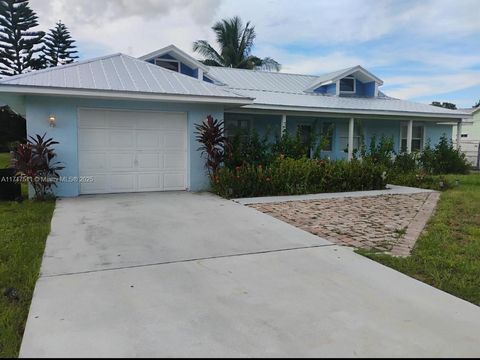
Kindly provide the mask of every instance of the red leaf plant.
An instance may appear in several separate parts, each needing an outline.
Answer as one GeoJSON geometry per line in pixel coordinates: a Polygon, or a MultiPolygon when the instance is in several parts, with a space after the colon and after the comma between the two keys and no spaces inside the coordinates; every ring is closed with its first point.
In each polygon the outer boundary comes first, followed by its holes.
{"type": "Polygon", "coordinates": [[[38,135],[34,137],[30,136],[25,143],[21,143],[14,149],[12,159],[12,165],[16,170],[17,176],[24,177],[31,185],[35,192],[35,198],[39,200],[43,200],[50,196],[52,187],[55,186],[59,176],[58,172],[65,167],[59,162],[54,162],[56,154],[52,146],[59,143],[50,138],[46,139],[46,133],[42,136],[38,135]]]}
{"type": "Polygon", "coordinates": [[[224,135],[224,122],[216,119],[215,120],[210,114],[203,123],[195,125],[196,131],[196,140],[202,145],[197,149],[201,152],[202,156],[206,156],[206,164],[205,164],[210,176],[215,174],[225,160],[226,150],[228,146],[227,139],[224,135]]]}

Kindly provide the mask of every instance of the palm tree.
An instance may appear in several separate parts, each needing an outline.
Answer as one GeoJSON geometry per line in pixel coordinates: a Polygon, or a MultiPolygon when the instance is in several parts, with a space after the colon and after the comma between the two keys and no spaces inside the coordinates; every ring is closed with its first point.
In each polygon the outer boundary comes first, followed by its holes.
{"type": "Polygon", "coordinates": [[[246,69],[259,69],[271,71],[280,71],[281,65],[270,57],[267,57],[262,59],[250,54],[256,37],[255,29],[248,21],[244,27],[242,20],[237,16],[230,19],[224,19],[215,23],[212,29],[216,34],[216,40],[220,48],[220,54],[205,40],[199,40],[193,43],[193,50],[205,57],[204,64],[211,66],[228,67],[246,69]]]}

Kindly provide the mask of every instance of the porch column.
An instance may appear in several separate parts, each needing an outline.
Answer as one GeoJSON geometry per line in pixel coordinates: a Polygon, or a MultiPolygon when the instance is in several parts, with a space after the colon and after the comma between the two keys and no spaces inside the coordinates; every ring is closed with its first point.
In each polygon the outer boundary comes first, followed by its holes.
{"type": "Polygon", "coordinates": [[[407,128],[407,153],[410,154],[411,154],[412,150],[412,146],[413,130],[413,120],[409,120],[407,128]]]}
{"type": "Polygon", "coordinates": [[[457,150],[460,150],[461,148],[461,144],[462,126],[462,121],[458,121],[460,122],[457,122],[457,131],[456,146],[457,150]]]}
{"type": "Polygon", "coordinates": [[[348,145],[348,161],[350,161],[353,159],[354,139],[354,124],[355,120],[354,118],[350,118],[349,122],[349,126],[348,145]]]}
{"type": "Polygon", "coordinates": [[[285,135],[287,130],[287,117],[284,113],[282,116],[281,123],[281,136],[285,135]]]}

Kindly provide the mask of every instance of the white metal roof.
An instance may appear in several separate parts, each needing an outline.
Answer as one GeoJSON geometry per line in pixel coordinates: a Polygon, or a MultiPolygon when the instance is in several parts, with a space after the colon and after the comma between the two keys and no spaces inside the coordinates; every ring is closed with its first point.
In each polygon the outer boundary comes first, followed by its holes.
{"type": "Polygon", "coordinates": [[[351,97],[326,95],[309,93],[297,94],[278,92],[247,90],[236,89],[236,92],[244,96],[255,98],[253,105],[248,105],[245,107],[266,109],[277,108],[288,108],[300,111],[336,112],[359,113],[366,113],[392,115],[405,115],[435,117],[441,117],[460,118],[465,117],[465,113],[419,103],[386,97],[369,98],[365,97],[351,97]]]}
{"type": "Polygon", "coordinates": [[[239,89],[260,90],[276,92],[295,93],[304,93],[306,88],[318,77],[315,76],[291,74],[254,70],[236,69],[217,67],[209,67],[208,76],[212,76],[218,81],[226,85],[232,89],[239,89]]]}
{"type": "Polygon", "coordinates": [[[223,87],[217,86],[146,62],[123,54],[114,54],[108,56],[47,69],[11,77],[0,80],[0,91],[14,87],[21,91],[22,87],[29,88],[32,93],[36,88],[39,93],[51,93],[51,89],[94,91],[106,91],[111,92],[153,94],[157,95],[161,94],[215,98],[225,98],[239,100],[246,99],[223,87]]]}
{"type": "Polygon", "coordinates": [[[253,105],[245,106],[251,108],[271,109],[288,108],[296,111],[325,112],[348,112],[377,113],[431,117],[447,117],[456,119],[465,117],[465,113],[429,105],[391,98],[380,92],[378,97],[335,96],[308,92],[307,90],[316,84],[320,84],[330,80],[334,81],[338,78],[350,73],[358,71],[366,71],[362,67],[356,66],[319,76],[289,74],[273,72],[211,67],[209,73],[238,94],[255,99],[253,105]]]}

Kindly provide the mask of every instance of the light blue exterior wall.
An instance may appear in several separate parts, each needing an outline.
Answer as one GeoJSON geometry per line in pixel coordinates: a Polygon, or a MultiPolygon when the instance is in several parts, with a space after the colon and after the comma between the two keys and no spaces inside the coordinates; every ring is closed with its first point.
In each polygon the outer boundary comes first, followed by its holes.
{"type": "MultiPolygon", "coordinates": [[[[208,189],[208,179],[204,165],[204,161],[197,150],[198,144],[195,139],[195,133],[194,124],[200,123],[209,115],[219,119],[223,119],[223,105],[181,104],[153,102],[100,100],[92,99],[28,96],[25,101],[26,107],[27,129],[28,135],[45,134],[60,143],[55,147],[58,158],[66,167],[61,172],[60,176],[71,177],[79,177],[77,142],[77,116],[79,108],[118,109],[182,112],[187,114],[188,125],[187,164],[187,179],[190,191],[199,191],[208,189]],[[56,127],[52,128],[47,124],[49,115],[55,115],[57,119],[56,127]]],[[[64,197],[74,197],[79,195],[79,182],[61,182],[55,191],[56,195],[64,197]]]]}

